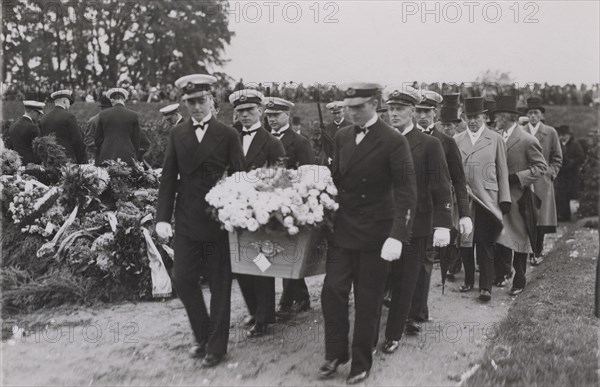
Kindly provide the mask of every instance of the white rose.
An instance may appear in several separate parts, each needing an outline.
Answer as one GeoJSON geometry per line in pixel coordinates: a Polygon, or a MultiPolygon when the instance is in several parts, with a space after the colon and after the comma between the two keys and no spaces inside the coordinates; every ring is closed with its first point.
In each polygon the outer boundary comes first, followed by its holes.
{"type": "Polygon", "coordinates": [[[259,226],[260,226],[257,220],[253,218],[249,218],[247,222],[247,229],[252,232],[258,230],[259,226]]]}
{"type": "Polygon", "coordinates": [[[326,189],[327,193],[328,193],[333,196],[336,196],[338,193],[337,189],[334,184],[329,184],[326,189]]]}
{"type": "Polygon", "coordinates": [[[284,224],[287,228],[288,227],[292,226],[294,222],[294,218],[292,216],[288,216],[284,218],[284,224]]]}
{"type": "Polygon", "coordinates": [[[295,226],[293,226],[288,228],[288,233],[291,235],[295,235],[299,233],[299,228],[295,226]]]}

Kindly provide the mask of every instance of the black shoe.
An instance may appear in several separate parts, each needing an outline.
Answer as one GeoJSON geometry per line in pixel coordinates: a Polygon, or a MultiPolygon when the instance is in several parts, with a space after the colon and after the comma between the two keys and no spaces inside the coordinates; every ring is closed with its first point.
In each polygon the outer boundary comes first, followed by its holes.
{"type": "Polygon", "coordinates": [[[253,316],[247,316],[242,322],[244,328],[251,328],[255,323],[255,317],[253,316]]]}
{"type": "Polygon", "coordinates": [[[533,266],[538,266],[543,262],[544,258],[543,256],[538,257],[533,256],[530,260],[530,265],[533,266]]]}
{"type": "Polygon", "coordinates": [[[491,292],[487,290],[483,289],[480,290],[479,300],[480,300],[484,302],[489,302],[491,299],[491,292]]]}
{"type": "Polygon", "coordinates": [[[456,278],[455,275],[455,274],[449,272],[449,273],[446,274],[446,279],[450,282],[454,282],[456,278]]]}
{"type": "Polygon", "coordinates": [[[248,338],[253,338],[260,337],[266,334],[268,330],[268,324],[262,323],[256,323],[248,330],[246,334],[248,338]]]}
{"type": "Polygon", "coordinates": [[[308,300],[303,300],[299,302],[297,302],[295,306],[297,312],[304,312],[309,310],[310,308],[310,300],[306,299],[308,300]]]}
{"type": "Polygon", "coordinates": [[[290,319],[292,314],[291,307],[289,306],[280,306],[278,310],[275,313],[277,322],[286,321],[290,319]]]}
{"type": "Polygon", "coordinates": [[[326,360],[324,364],[319,368],[319,379],[327,379],[333,376],[336,372],[338,367],[348,362],[349,358],[339,358],[331,360],[326,360]]]}
{"type": "Polygon", "coordinates": [[[399,348],[400,342],[399,340],[386,340],[383,345],[382,351],[387,354],[391,354],[393,353],[399,348]]]}
{"type": "Polygon", "coordinates": [[[191,358],[196,358],[201,359],[205,357],[206,355],[205,345],[203,344],[194,344],[190,350],[189,353],[191,358]]]}
{"type": "Polygon", "coordinates": [[[215,366],[222,362],[223,358],[223,355],[209,354],[207,354],[202,361],[201,365],[205,368],[210,368],[215,366]]]}
{"type": "Polygon", "coordinates": [[[346,380],[346,384],[351,385],[357,384],[362,382],[367,379],[369,375],[369,371],[364,371],[355,375],[350,374],[347,378],[346,380]]]}
{"type": "Polygon", "coordinates": [[[415,321],[409,320],[406,322],[405,331],[408,335],[417,335],[421,330],[420,328],[415,321]]]}
{"type": "Polygon", "coordinates": [[[459,291],[459,292],[464,293],[472,291],[474,287],[471,285],[464,284],[460,286],[459,291]]]}
{"type": "Polygon", "coordinates": [[[522,293],[524,289],[522,288],[513,288],[509,291],[509,295],[512,296],[516,296],[522,293]]]}

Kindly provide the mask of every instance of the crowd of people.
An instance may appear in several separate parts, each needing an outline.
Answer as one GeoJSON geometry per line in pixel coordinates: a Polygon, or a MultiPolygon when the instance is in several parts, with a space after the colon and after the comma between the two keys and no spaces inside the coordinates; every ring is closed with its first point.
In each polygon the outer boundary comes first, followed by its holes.
{"type": "MultiPolygon", "coordinates": [[[[521,85],[519,92],[519,103],[523,104],[528,96],[538,95],[545,105],[580,105],[589,106],[600,103],[599,84],[590,85],[582,84],[551,85],[545,83],[521,85]]],[[[248,83],[248,87],[257,89],[266,95],[280,96],[294,102],[315,102],[315,90],[319,87],[322,101],[330,102],[339,99],[343,96],[342,87],[331,83],[326,83],[321,85],[311,84],[306,85],[302,82],[289,81],[278,83],[248,83]]],[[[124,78],[117,85],[127,90],[130,96],[130,102],[176,102],[180,100],[181,92],[171,84],[164,84],[158,83],[154,85],[140,82],[135,83],[129,78],[124,78]]],[[[410,85],[417,89],[428,89],[442,94],[459,93],[464,98],[476,95],[495,95],[501,92],[502,86],[494,83],[420,83],[415,81],[410,85]]],[[[27,100],[31,99],[42,100],[48,99],[53,89],[48,81],[34,85],[17,82],[3,83],[2,100],[27,100]]],[[[88,102],[98,102],[101,95],[105,94],[107,87],[101,82],[89,82],[84,87],[78,83],[72,83],[73,87],[61,83],[57,89],[73,89],[73,101],[88,102]]],[[[238,90],[246,88],[245,82],[241,79],[219,91],[221,102],[225,102],[232,92],[238,90]]]]}
{"type": "MultiPolygon", "coordinates": [[[[567,221],[584,153],[579,142],[572,139],[568,125],[554,127],[544,121],[545,106],[553,94],[527,97],[524,110],[519,110],[517,93],[501,93],[494,98],[464,96],[460,93],[402,86],[383,86],[373,83],[352,83],[340,90],[340,99],[326,104],[333,120],[320,130],[320,149],[292,127],[293,98],[279,91],[280,97],[268,97],[258,88],[247,89],[241,81],[227,97],[234,109],[233,128],[219,121],[219,101],[211,90],[217,79],[209,75],[195,74],[178,79],[170,90],[187,107],[190,117],[183,117],[177,102],[159,110],[173,126],[164,158],[156,214],[156,233],[161,239],[175,237],[174,284],[187,312],[195,339],[190,354],[201,360],[202,367],[214,367],[223,361],[228,347],[232,275],[229,258],[227,233],[209,214],[205,196],[226,172],[246,171],[285,160],[287,169],[317,163],[329,166],[338,192],[339,208],[331,231],[321,300],[325,326],[325,362],[315,373],[323,380],[334,376],[339,366],[351,360],[348,384],[360,383],[369,376],[375,350],[390,354],[398,350],[403,334],[419,334],[422,323],[430,321],[429,293],[433,264],[444,262],[443,271],[451,280],[464,268],[464,282],[458,290],[464,293],[475,292],[476,265],[479,269],[477,300],[487,304],[496,290],[507,287],[514,298],[526,290],[528,266],[543,263],[544,236],[556,232],[559,217],[567,221]],[[351,288],[355,297],[354,335],[351,342],[348,307],[351,288]],[[205,305],[199,278],[206,274],[211,295],[210,306],[205,305]],[[389,308],[386,321],[382,323],[382,306],[389,308]],[[378,346],[379,332],[384,326],[384,342],[378,346]]],[[[85,133],[81,131],[69,109],[78,92],[65,89],[49,94],[56,108],[44,115],[44,101],[24,100],[25,114],[10,127],[8,147],[16,150],[26,162],[36,162],[31,145],[36,136],[54,134],[73,163],[87,163],[90,154],[98,165],[117,158],[130,163],[143,157],[144,141],[137,114],[125,106],[134,94],[122,84],[99,97],[103,110],[91,119],[85,133]]],[[[289,320],[310,307],[309,291],[303,279],[285,281],[277,309],[274,277],[238,275],[237,279],[248,308],[247,337],[267,336],[273,323],[289,320]]]]}

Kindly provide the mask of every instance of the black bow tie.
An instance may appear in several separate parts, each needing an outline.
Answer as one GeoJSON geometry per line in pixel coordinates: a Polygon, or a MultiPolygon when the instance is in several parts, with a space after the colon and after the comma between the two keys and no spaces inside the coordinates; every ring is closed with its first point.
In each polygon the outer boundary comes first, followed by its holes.
{"type": "Polygon", "coordinates": [[[355,126],[354,129],[357,136],[360,133],[366,134],[367,127],[366,129],[366,127],[364,128],[360,128],[359,126],[355,126]]]}
{"type": "Polygon", "coordinates": [[[205,122],[202,122],[194,124],[193,127],[194,129],[198,129],[205,130],[208,126],[209,121],[205,122]]]}
{"type": "Polygon", "coordinates": [[[241,136],[243,137],[247,135],[251,135],[257,131],[258,131],[258,128],[250,131],[242,131],[241,136]]]}
{"type": "Polygon", "coordinates": [[[281,138],[284,134],[284,132],[272,132],[271,134],[274,136],[278,137],[276,138],[281,138]]]}

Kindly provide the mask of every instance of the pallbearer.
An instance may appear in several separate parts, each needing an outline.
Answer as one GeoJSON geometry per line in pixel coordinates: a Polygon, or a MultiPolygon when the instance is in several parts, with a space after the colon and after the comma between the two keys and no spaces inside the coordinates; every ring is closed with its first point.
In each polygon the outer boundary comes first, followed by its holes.
{"type": "Polygon", "coordinates": [[[239,134],[233,129],[216,120],[211,114],[211,85],[217,80],[211,75],[195,74],[179,78],[174,84],[183,91],[183,98],[192,117],[173,127],[170,133],[160,184],[156,216],[157,220],[156,229],[159,238],[172,237],[171,217],[175,206],[176,233],[175,237],[174,282],[179,296],[186,309],[195,338],[195,342],[191,350],[191,356],[202,359],[202,367],[212,367],[220,363],[227,351],[230,319],[231,271],[227,233],[221,229],[221,225],[210,216],[205,196],[226,172],[230,174],[244,169],[244,159],[239,134]],[[207,275],[211,294],[210,313],[207,309],[199,282],[201,272],[207,275]]]}
{"type": "MultiPolygon", "coordinates": [[[[286,168],[295,169],[299,166],[313,164],[315,163],[313,150],[309,141],[303,136],[295,132],[290,126],[290,110],[294,105],[293,103],[284,99],[275,97],[268,97],[263,102],[265,109],[265,114],[271,128],[271,134],[280,140],[285,148],[286,163],[286,168]]],[[[292,279],[283,279],[283,292],[279,303],[278,318],[283,319],[289,318],[294,304],[297,311],[301,312],[310,309],[310,296],[304,279],[290,280],[292,279]]]]}
{"type": "Polygon", "coordinates": [[[384,91],[384,99],[389,108],[390,124],[408,141],[414,165],[417,189],[417,204],[411,236],[399,260],[391,264],[390,284],[392,289],[391,303],[386,326],[383,352],[388,354],[397,351],[406,324],[410,324],[414,331],[418,330],[416,319],[427,313],[427,297],[433,263],[426,254],[426,249],[433,246],[444,247],[450,243],[450,230],[452,226],[451,204],[452,202],[451,183],[442,145],[438,139],[416,129],[412,121],[416,106],[421,100],[419,93],[410,86],[389,86],[384,91]]]}
{"type": "MultiPolygon", "coordinates": [[[[325,106],[330,112],[333,117],[333,121],[329,123],[325,126],[325,130],[328,135],[333,139],[335,135],[341,128],[345,126],[352,125],[352,122],[350,122],[345,118],[344,111],[344,105],[342,101],[335,101],[330,103],[325,106]]],[[[326,157],[333,159],[333,146],[324,141],[323,147],[324,146],[326,157]]]]}
{"type": "Polygon", "coordinates": [[[333,164],[333,178],[339,193],[338,199],[340,207],[335,218],[333,244],[329,248],[326,266],[326,272],[321,299],[325,325],[325,362],[319,370],[320,378],[330,378],[335,374],[338,366],[350,360],[349,335],[349,292],[354,288],[355,312],[351,370],[346,383],[353,384],[360,383],[367,378],[372,365],[372,348],[376,335],[389,263],[399,259],[402,252],[403,244],[409,241],[412,221],[416,205],[416,185],[408,141],[378,118],[376,111],[380,85],[372,83],[355,83],[344,88],[345,98],[344,102],[354,125],[340,129],[335,136],[333,164]]]}
{"type": "MultiPolygon", "coordinates": [[[[273,165],[285,158],[285,151],[281,142],[273,136],[261,125],[263,109],[262,104],[264,97],[261,92],[251,89],[242,89],[230,95],[229,99],[243,128],[238,132],[242,139],[243,151],[247,171],[257,168],[273,165]]],[[[247,337],[259,337],[269,332],[268,326],[275,322],[275,279],[271,277],[255,276],[242,274],[238,274],[237,279],[250,314],[244,323],[248,328],[247,337]]]]}

